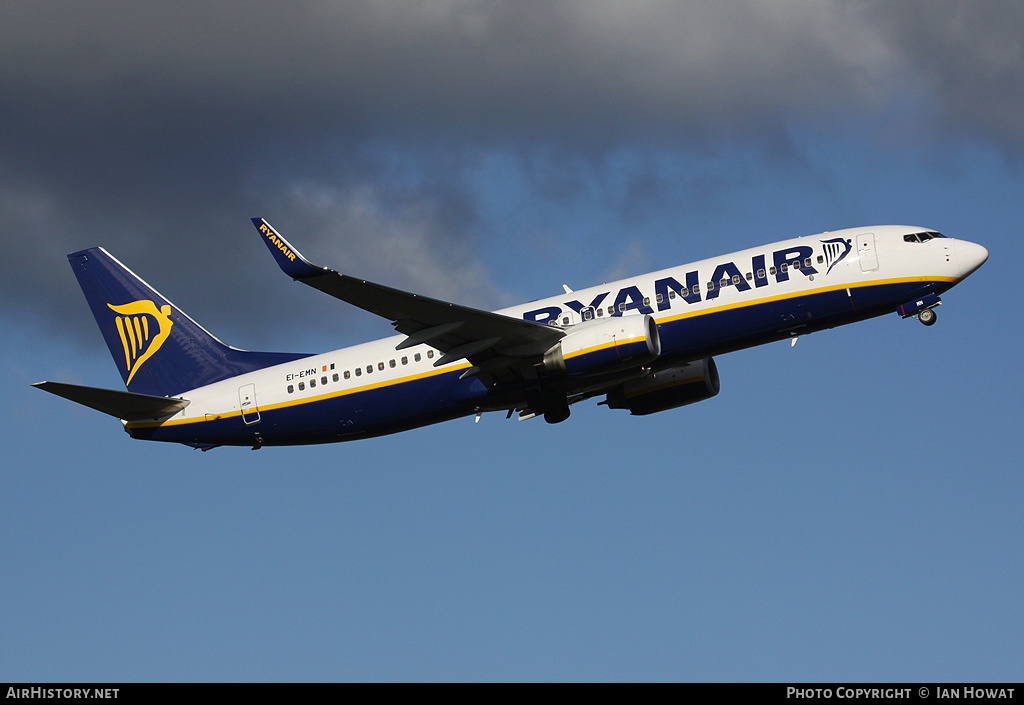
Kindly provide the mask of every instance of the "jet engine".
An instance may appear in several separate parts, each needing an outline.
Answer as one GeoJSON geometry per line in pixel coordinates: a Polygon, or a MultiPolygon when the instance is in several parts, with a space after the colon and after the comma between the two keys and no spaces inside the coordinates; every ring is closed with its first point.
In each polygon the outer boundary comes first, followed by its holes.
{"type": "Polygon", "coordinates": [[[549,371],[561,371],[570,374],[585,374],[602,373],[645,364],[657,358],[661,352],[661,344],[656,321],[649,315],[635,315],[599,319],[577,325],[553,348],[544,355],[543,368],[549,371]]]}
{"type": "Polygon", "coordinates": [[[627,409],[634,415],[645,415],[679,407],[707,399],[718,394],[720,387],[718,371],[713,359],[708,358],[648,374],[640,378],[624,382],[608,393],[605,404],[614,409],[627,409]]]}

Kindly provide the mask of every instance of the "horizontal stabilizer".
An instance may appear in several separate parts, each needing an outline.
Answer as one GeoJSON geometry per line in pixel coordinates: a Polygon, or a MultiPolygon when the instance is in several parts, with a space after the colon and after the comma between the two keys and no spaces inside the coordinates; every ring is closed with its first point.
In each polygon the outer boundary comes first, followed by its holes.
{"type": "Polygon", "coordinates": [[[45,381],[31,385],[43,390],[126,421],[138,421],[164,418],[170,416],[186,407],[190,402],[184,399],[155,396],[124,391],[113,390],[54,382],[45,381]]]}

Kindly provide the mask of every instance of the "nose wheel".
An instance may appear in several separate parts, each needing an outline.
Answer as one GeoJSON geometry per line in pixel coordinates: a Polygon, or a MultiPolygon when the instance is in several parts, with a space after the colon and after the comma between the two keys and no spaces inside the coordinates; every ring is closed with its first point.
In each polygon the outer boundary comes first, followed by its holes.
{"type": "Polygon", "coordinates": [[[920,298],[909,302],[898,307],[897,312],[902,318],[917,317],[923,325],[930,326],[936,322],[937,318],[934,308],[942,303],[938,295],[932,293],[928,293],[920,298]]]}

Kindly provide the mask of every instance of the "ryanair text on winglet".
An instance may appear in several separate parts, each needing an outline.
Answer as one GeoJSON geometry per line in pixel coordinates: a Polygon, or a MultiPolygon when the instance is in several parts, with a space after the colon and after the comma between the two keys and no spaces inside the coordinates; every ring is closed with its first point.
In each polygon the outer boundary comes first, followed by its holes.
{"type": "Polygon", "coordinates": [[[259,229],[282,253],[286,257],[291,261],[295,260],[296,256],[284,242],[265,224],[261,224],[259,229]]]}

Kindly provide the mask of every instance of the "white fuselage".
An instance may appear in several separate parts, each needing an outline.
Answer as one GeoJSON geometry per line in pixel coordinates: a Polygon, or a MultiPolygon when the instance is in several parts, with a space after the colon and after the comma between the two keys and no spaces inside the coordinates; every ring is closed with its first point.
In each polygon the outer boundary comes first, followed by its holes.
{"type": "MultiPolygon", "coordinates": [[[[906,239],[926,229],[898,226],[881,226],[832,232],[780,242],[567,293],[497,311],[502,315],[568,329],[604,318],[650,314],[658,324],[663,347],[656,367],[663,367],[890,312],[926,290],[941,294],[983,264],[988,252],[978,244],[937,236],[923,242],[906,239]]],[[[474,379],[458,380],[460,372],[471,366],[466,359],[435,367],[439,354],[426,344],[395,350],[406,336],[397,335],[240,375],[180,394],[191,403],[174,416],[157,423],[129,423],[126,430],[143,438],[231,444],[235,430],[243,444],[254,436],[262,443],[302,443],[376,435],[494,407],[485,401],[489,390],[474,379]],[[426,394],[448,397],[434,400],[406,397],[426,394]],[[393,407],[390,416],[385,412],[405,399],[409,410],[393,407]],[[288,420],[289,413],[301,411],[295,421],[288,420]],[[339,416],[320,423],[322,414],[339,416]],[[393,419],[380,427],[379,419],[393,419]]],[[[578,388],[593,388],[592,380],[580,379],[578,388]]]]}

